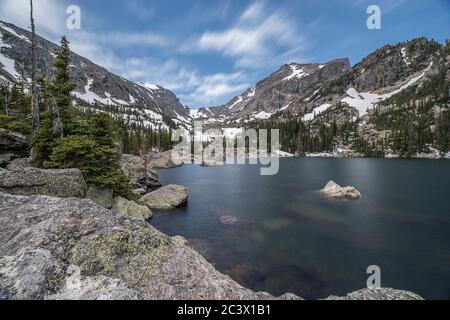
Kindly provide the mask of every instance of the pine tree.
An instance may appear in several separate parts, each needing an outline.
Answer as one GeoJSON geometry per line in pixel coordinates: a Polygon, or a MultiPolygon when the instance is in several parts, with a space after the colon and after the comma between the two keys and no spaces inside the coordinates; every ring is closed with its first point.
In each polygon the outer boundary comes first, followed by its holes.
{"type": "Polygon", "coordinates": [[[53,64],[54,72],[53,78],[49,86],[49,88],[54,99],[53,105],[54,113],[59,113],[61,120],[64,125],[64,129],[68,129],[68,135],[72,130],[76,130],[76,123],[72,106],[72,101],[71,92],[76,86],[72,81],[70,75],[70,53],[69,42],[66,37],[62,37],[60,48],[57,52],[55,60],[53,64]]]}

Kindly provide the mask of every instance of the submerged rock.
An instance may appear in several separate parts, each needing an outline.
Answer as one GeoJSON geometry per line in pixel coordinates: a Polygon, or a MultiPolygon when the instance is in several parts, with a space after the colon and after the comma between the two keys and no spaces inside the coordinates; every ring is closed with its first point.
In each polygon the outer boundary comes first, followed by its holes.
{"type": "Polygon", "coordinates": [[[99,205],[104,208],[109,209],[113,206],[113,191],[114,190],[106,188],[108,189],[101,188],[97,186],[89,186],[86,196],[86,198],[91,200],[95,203],[99,205]]]}
{"type": "Polygon", "coordinates": [[[226,225],[230,225],[231,226],[237,224],[239,222],[239,218],[234,216],[221,216],[220,219],[221,223],[226,225]]]}
{"type": "Polygon", "coordinates": [[[75,197],[84,198],[87,191],[87,187],[81,171],[77,169],[51,170],[46,170],[34,168],[21,168],[14,171],[4,171],[0,172],[0,192],[4,192],[16,195],[45,195],[65,198],[66,197],[75,197]]]}
{"type": "Polygon", "coordinates": [[[346,187],[342,187],[337,184],[333,181],[329,181],[331,182],[328,182],[324,189],[321,190],[321,193],[328,197],[333,198],[340,199],[344,199],[344,198],[352,200],[357,200],[361,198],[361,194],[360,193],[356,188],[352,186],[346,187]]]}
{"type": "Polygon", "coordinates": [[[139,201],[147,206],[151,209],[162,210],[173,209],[181,206],[187,202],[188,194],[188,190],[186,187],[177,185],[168,185],[150,193],[142,197],[139,201]]]}
{"type": "Polygon", "coordinates": [[[149,208],[138,204],[134,201],[130,201],[122,197],[114,197],[114,203],[112,207],[112,210],[125,216],[132,218],[136,218],[144,220],[150,219],[154,215],[149,208]]]}
{"type": "Polygon", "coordinates": [[[142,188],[146,190],[150,189],[151,190],[161,187],[161,184],[158,177],[157,173],[152,166],[148,162],[145,166],[145,160],[142,158],[137,156],[124,154],[121,158],[120,165],[123,172],[129,179],[131,185],[133,189],[138,189],[142,188]]]}

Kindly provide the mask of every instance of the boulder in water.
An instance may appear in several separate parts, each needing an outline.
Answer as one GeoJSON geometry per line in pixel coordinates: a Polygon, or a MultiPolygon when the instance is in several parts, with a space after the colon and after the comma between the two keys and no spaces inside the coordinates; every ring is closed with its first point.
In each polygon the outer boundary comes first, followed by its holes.
{"type": "Polygon", "coordinates": [[[151,209],[160,210],[164,210],[173,209],[181,206],[187,202],[188,194],[188,190],[186,187],[177,185],[168,185],[141,197],[139,201],[147,206],[151,209]]]}
{"type": "Polygon", "coordinates": [[[331,181],[329,182],[328,182],[324,189],[321,190],[321,193],[328,197],[338,199],[342,199],[357,200],[361,198],[361,194],[355,187],[351,186],[346,187],[342,187],[334,182],[335,181],[331,181]]]}
{"type": "Polygon", "coordinates": [[[151,211],[147,206],[139,205],[135,201],[131,201],[119,196],[119,197],[114,198],[114,203],[112,207],[112,210],[125,216],[132,218],[136,218],[144,220],[150,219],[154,215],[151,211]]]}

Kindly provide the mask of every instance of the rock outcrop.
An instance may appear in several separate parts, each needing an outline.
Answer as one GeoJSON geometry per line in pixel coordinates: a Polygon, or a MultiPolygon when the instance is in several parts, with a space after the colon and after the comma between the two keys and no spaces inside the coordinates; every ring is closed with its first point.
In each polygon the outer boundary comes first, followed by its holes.
{"type": "Polygon", "coordinates": [[[10,162],[6,167],[6,169],[12,171],[16,171],[25,168],[32,167],[30,163],[30,159],[28,158],[19,158],[10,162]]]}
{"type": "Polygon", "coordinates": [[[10,163],[13,159],[24,157],[28,155],[28,142],[26,137],[18,133],[13,132],[2,128],[0,128],[0,167],[4,167],[10,163]]]}
{"type": "Polygon", "coordinates": [[[89,187],[86,194],[86,198],[91,200],[95,203],[104,208],[109,209],[113,206],[113,191],[114,190],[106,188],[108,189],[101,188],[97,186],[89,186],[89,187]]]}
{"type": "Polygon", "coordinates": [[[423,300],[423,298],[416,294],[408,291],[397,290],[388,288],[381,288],[377,289],[364,289],[351,293],[344,297],[330,296],[325,300],[423,300]]]}
{"type": "Polygon", "coordinates": [[[90,201],[76,198],[63,199],[44,196],[23,197],[0,193],[0,294],[6,299],[41,299],[64,298],[77,299],[81,298],[98,299],[104,298],[181,299],[251,299],[274,298],[267,293],[256,293],[241,286],[229,277],[220,273],[199,254],[183,243],[159,232],[145,221],[137,219],[131,219],[96,205],[90,201]],[[74,269],[79,268],[80,272],[74,279],[80,279],[77,285],[71,285],[74,269]]]}
{"type": "Polygon", "coordinates": [[[0,154],[0,168],[3,167],[7,166],[9,164],[14,160],[15,156],[14,154],[10,153],[6,153],[4,154],[0,154]]]}
{"type": "Polygon", "coordinates": [[[145,220],[152,218],[153,214],[150,209],[146,206],[140,205],[134,201],[130,201],[124,198],[119,196],[119,197],[114,198],[114,204],[113,202],[112,210],[125,216],[132,218],[136,218],[140,219],[145,220]]]}
{"type": "Polygon", "coordinates": [[[168,185],[150,193],[140,198],[139,202],[143,203],[151,209],[160,210],[164,210],[173,209],[181,206],[187,202],[188,194],[188,189],[185,187],[177,185],[168,185]]]}
{"type": "Polygon", "coordinates": [[[353,186],[343,187],[340,186],[333,181],[329,181],[331,182],[328,182],[324,189],[321,190],[321,193],[327,197],[338,199],[342,199],[357,200],[361,198],[361,193],[354,187],[353,186]]]}
{"type": "Polygon", "coordinates": [[[181,159],[172,159],[172,151],[168,151],[164,152],[156,153],[153,152],[148,154],[149,164],[152,167],[158,169],[167,169],[177,167],[181,165],[182,164],[181,159]]]}
{"type": "Polygon", "coordinates": [[[45,195],[65,198],[68,197],[75,197],[84,198],[87,191],[87,187],[81,171],[77,169],[51,170],[46,170],[34,168],[21,168],[15,171],[4,171],[0,172],[0,192],[4,192],[16,195],[45,195]]]}
{"type": "Polygon", "coordinates": [[[120,166],[123,172],[129,179],[131,185],[133,189],[139,189],[143,188],[146,190],[153,190],[162,186],[160,182],[156,171],[152,167],[149,163],[145,164],[145,160],[142,158],[137,156],[124,154],[121,158],[120,166]]]}

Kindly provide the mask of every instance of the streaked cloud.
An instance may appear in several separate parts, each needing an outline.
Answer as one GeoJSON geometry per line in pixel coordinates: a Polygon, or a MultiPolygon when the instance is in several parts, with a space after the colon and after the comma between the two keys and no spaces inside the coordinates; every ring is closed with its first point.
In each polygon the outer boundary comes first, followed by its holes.
{"type": "Polygon", "coordinates": [[[191,39],[184,49],[194,51],[216,52],[226,57],[235,59],[235,68],[257,68],[263,65],[276,64],[282,59],[286,58],[286,54],[280,55],[280,51],[286,52],[293,57],[298,57],[302,50],[304,39],[297,31],[297,25],[287,12],[281,9],[270,10],[264,2],[256,1],[247,8],[240,16],[237,21],[224,30],[216,31],[206,31],[192,43],[191,39]]]}

